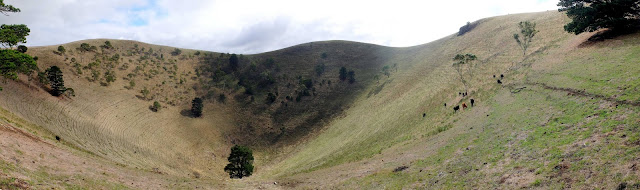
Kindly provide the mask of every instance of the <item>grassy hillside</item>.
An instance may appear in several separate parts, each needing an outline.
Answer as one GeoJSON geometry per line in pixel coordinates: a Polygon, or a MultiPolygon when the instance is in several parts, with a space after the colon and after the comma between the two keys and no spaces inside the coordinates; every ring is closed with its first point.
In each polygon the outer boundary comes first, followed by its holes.
{"type": "MultiPolygon", "coordinates": [[[[134,171],[136,176],[177,176],[198,185],[232,188],[371,188],[376,189],[431,188],[435,189],[540,188],[612,189],[621,186],[640,188],[637,168],[639,144],[640,58],[640,33],[597,42],[586,41],[593,33],[576,36],[565,32],[561,27],[570,20],[561,13],[551,11],[495,17],[479,20],[475,28],[462,36],[452,35],[430,43],[412,47],[394,48],[344,41],[314,42],[256,55],[238,55],[238,66],[229,63],[231,55],[184,49],[172,56],[175,48],[126,41],[110,40],[112,48],[99,48],[106,40],[90,40],[65,44],[66,54],[55,53],[57,46],[30,48],[28,53],[38,57],[41,70],[54,64],[64,69],[66,86],[74,88],[76,97],[51,97],[38,83],[23,76],[20,81],[3,84],[4,91],[0,92],[0,106],[7,111],[2,115],[7,124],[21,120],[18,126],[50,141],[57,135],[63,140],[53,145],[81,150],[77,159],[104,160],[106,168],[123,168],[112,171],[114,176],[134,171]],[[256,152],[256,173],[251,178],[228,181],[223,170],[229,147],[234,144],[249,144],[256,152]],[[458,95],[465,90],[452,65],[454,55],[470,53],[478,56],[474,77],[470,81],[469,96],[458,95]],[[519,21],[535,21],[539,31],[525,57],[512,37],[519,21]],[[193,118],[189,116],[190,101],[196,96],[206,99],[203,118],[193,118]],[[338,74],[341,66],[355,72],[356,82],[341,81],[338,74]],[[477,105],[454,113],[452,106],[468,103],[473,98],[477,105]],[[148,109],[154,100],[164,105],[158,113],[148,109]],[[96,47],[95,51],[76,50],[82,42],[96,47]],[[115,74],[116,81],[108,83],[106,72],[115,74]],[[390,71],[388,77],[381,71],[386,65],[390,71]],[[145,97],[140,91],[145,88],[151,92],[145,97]],[[495,81],[505,75],[500,85],[495,81]]],[[[22,164],[7,162],[11,157],[1,157],[6,163],[2,173],[22,175],[33,181],[40,178],[22,164]]],[[[121,180],[109,180],[106,184],[78,186],[113,188],[112,183],[140,189],[121,180]]],[[[188,186],[148,186],[164,188],[194,188],[188,186]]],[[[175,182],[163,177],[154,177],[165,184],[175,182]]],[[[112,179],[116,177],[94,177],[91,179],[112,179]]]]}

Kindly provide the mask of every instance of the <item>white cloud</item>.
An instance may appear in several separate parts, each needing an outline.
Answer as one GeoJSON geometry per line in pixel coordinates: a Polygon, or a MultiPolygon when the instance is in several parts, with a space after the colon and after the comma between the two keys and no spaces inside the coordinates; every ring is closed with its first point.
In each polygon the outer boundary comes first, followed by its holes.
{"type": "Polygon", "coordinates": [[[0,23],[23,23],[28,25],[32,31],[27,45],[52,45],[90,38],[107,38],[136,40],[145,42],[179,47],[209,50],[221,52],[254,53],[274,50],[306,42],[322,40],[350,40],[390,46],[412,46],[432,41],[453,33],[464,23],[487,17],[515,13],[540,11],[557,9],[555,0],[485,0],[413,1],[405,0],[387,1],[365,0],[329,0],[317,1],[273,0],[269,1],[231,0],[226,1],[192,0],[179,1],[171,0],[55,0],[40,1],[35,0],[8,0],[4,1],[22,9],[21,13],[0,17],[0,23]]]}

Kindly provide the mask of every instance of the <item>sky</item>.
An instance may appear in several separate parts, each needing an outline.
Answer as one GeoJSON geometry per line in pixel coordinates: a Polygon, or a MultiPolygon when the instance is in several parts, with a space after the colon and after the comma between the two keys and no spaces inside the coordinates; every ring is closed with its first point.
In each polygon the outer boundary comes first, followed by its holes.
{"type": "Polygon", "coordinates": [[[134,40],[154,44],[227,53],[251,54],[271,51],[308,42],[330,40],[348,40],[397,47],[413,46],[430,42],[455,33],[466,22],[488,17],[518,13],[557,10],[557,0],[396,0],[390,1],[362,0],[167,0],[4,0],[4,3],[20,8],[22,12],[4,16],[0,14],[0,24],[26,24],[31,30],[26,46],[56,45],[80,40],[102,38],[134,40]]]}

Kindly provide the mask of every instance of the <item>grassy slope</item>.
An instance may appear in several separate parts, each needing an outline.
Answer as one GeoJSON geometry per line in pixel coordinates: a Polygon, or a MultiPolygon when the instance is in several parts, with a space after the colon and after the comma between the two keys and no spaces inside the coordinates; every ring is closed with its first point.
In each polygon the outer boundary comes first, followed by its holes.
{"type": "MultiPolygon", "coordinates": [[[[312,119],[325,116],[319,112],[307,112],[278,122],[261,115],[258,129],[270,139],[271,125],[282,125],[286,127],[281,136],[291,136],[283,147],[258,150],[256,175],[248,180],[231,182],[232,187],[264,186],[265,182],[275,178],[288,187],[316,187],[320,186],[388,188],[493,188],[537,187],[612,188],[623,182],[636,184],[638,177],[634,164],[638,162],[638,106],[620,105],[603,99],[638,102],[639,69],[637,51],[639,35],[635,34],[593,45],[579,46],[590,34],[575,36],[565,33],[561,26],[569,20],[559,12],[549,12],[512,15],[483,19],[476,29],[462,36],[450,36],[428,44],[404,48],[389,48],[345,42],[315,42],[273,52],[247,56],[256,61],[271,57],[304,77],[336,81],[337,70],[342,66],[353,67],[360,79],[352,93],[347,85],[323,89],[325,94],[283,112],[292,113],[315,108],[331,110],[335,105],[342,110],[319,121],[312,119]],[[451,58],[457,53],[472,53],[478,55],[478,72],[472,81],[471,96],[479,105],[454,115],[450,106],[468,100],[456,95],[462,89],[451,66],[451,58]],[[511,35],[517,31],[516,23],[525,20],[537,21],[539,32],[524,60],[511,35]],[[314,78],[313,66],[322,61],[318,56],[329,51],[328,75],[314,78]],[[383,65],[398,65],[398,70],[376,82],[373,77],[383,65]],[[546,88],[540,84],[567,89],[585,89],[586,93],[569,96],[567,90],[546,88]],[[496,85],[492,75],[506,74],[505,86],[496,85]],[[397,166],[409,166],[405,171],[392,172],[397,166]]],[[[71,101],[53,98],[38,90],[16,83],[6,85],[0,105],[18,116],[43,127],[74,145],[112,161],[145,170],[156,167],[173,175],[184,175],[195,171],[205,174],[205,179],[219,179],[228,147],[246,123],[239,122],[247,112],[238,104],[221,104],[209,102],[204,120],[193,120],[176,114],[188,107],[188,100],[199,93],[187,89],[195,80],[174,90],[158,84],[160,80],[141,82],[135,90],[125,90],[126,82],[120,79],[110,87],[100,87],[81,78],[68,80],[68,86],[74,87],[78,96],[71,101]],[[177,106],[168,106],[159,113],[152,113],[147,109],[149,102],[135,98],[142,86],[156,86],[156,91],[187,92],[184,98],[176,98],[177,106]],[[65,110],[67,114],[58,115],[53,110],[65,110]],[[89,87],[90,91],[80,90],[76,86],[89,87]],[[215,154],[213,159],[201,152],[215,154]]],[[[65,61],[51,53],[53,46],[34,50],[40,58],[40,66],[63,65],[65,61]]],[[[197,60],[188,58],[178,60],[179,75],[191,77],[187,72],[197,67],[197,60]]],[[[278,113],[279,106],[259,107],[269,114],[278,113]]],[[[131,48],[127,41],[115,41],[114,47],[131,48]]],[[[152,46],[167,53],[173,48],[152,46]]],[[[292,90],[281,87],[277,89],[285,95],[292,90]]],[[[161,73],[164,80],[172,79],[161,73]]],[[[98,46],[101,41],[90,41],[98,46]]],[[[184,51],[189,56],[195,51],[184,51]]]]}
{"type": "Polygon", "coordinates": [[[638,102],[638,72],[637,61],[638,33],[590,46],[579,46],[590,34],[575,36],[565,33],[561,26],[569,20],[558,12],[544,12],[504,16],[486,19],[473,31],[461,37],[450,37],[422,46],[407,48],[395,60],[403,65],[398,74],[392,76],[377,96],[362,95],[344,117],[333,121],[326,131],[310,142],[300,147],[298,152],[271,169],[271,174],[283,176],[293,184],[300,183],[311,186],[325,185],[326,181],[332,181],[331,186],[339,185],[343,187],[364,186],[375,188],[463,188],[530,187],[553,188],[563,187],[586,188],[614,188],[624,181],[630,185],[639,183],[637,170],[633,166],[638,160],[637,132],[639,124],[638,106],[620,105],[616,110],[616,100],[638,102]],[[474,81],[471,97],[480,102],[479,106],[454,116],[451,109],[441,106],[445,102],[449,105],[456,104],[461,98],[455,95],[463,89],[456,82],[450,59],[457,53],[475,53],[480,59],[481,65],[474,81]],[[537,23],[539,31],[524,61],[511,35],[517,30],[517,21],[531,20],[537,23]],[[567,96],[568,90],[543,88],[540,82],[553,87],[587,90],[585,96],[567,96]],[[491,75],[502,73],[506,74],[505,87],[497,85],[491,75]],[[409,166],[408,170],[397,172],[391,171],[400,166],[409,166]]]}

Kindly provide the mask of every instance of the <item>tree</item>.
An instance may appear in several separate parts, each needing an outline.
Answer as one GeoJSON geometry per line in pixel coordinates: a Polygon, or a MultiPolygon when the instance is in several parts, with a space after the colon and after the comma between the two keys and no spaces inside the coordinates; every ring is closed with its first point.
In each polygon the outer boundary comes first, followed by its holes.
{"type": "Polygon", "coordinates": [[[91,51],[91,46],[87,43],[82,43],[80,46],[80,50],[83,51],[91,51]]]}
{"type": "Polygon", "coordinates": [[[390,77],[390,67],[387,65],[385,65],[382,69],[383,74],[387,76],[388,77],[390,77]]]}
{"type": "Polygon", "coordinates": [[[63,74],[59,67],[55,66],[51,66],[50,68],[46,70],[48,81],[49,79],[52,90],[51,93],[55,96],[59,96],[63,94],[66,90],[64,86],[63,74]]]}
{"type": "Polygon", "coordinates": [[[465,92],[469,91],[468,90],[468,82],[463,75],[468,74],[470,79],[474,78],[473,77],[473,69],[475,68],[475,64],[473,64],[473,61],[477,59],[477,56],[476,56],[472,54],[458,54],[454,57],[453,61],[454,60],[453,66],[458,74],[460,79],[463,84],[465,88],[465,92]]]}
{"type": "Polygon", "coordinates": [[[536,24],[528,21],[523,21],[525,22],[520,22],[519,25],[520,33],[522,34],[522,39],[520,39],[521,36],[518,34],[513,34],[513,37],[521,48],[522,48],[523,52],[523,57],[524,55],[525,57],[527,48],[529,47],[533,37],[540,31],[535,30],[536,24]]]}
{"type": "Polygon", "coordinates": [[[236,54],[232,54],[229,59],[229,65],[231,69],[235,71],[235,69],[236,71],[239,63],[239,61],[238,56],[236,54]]]}
{"type": "Polygon", "coordinates": [[[341,67],[340,71],[339,72],[339,78],[342,82],[343,81],[347,79],[347,75],[348,73],[346,68],[345,67],[341,67]]]}
{"type": "Polygon", "coordinates": [[[18,52],[19,51],[8,49],[0,50],[0,75],[7,79],[16,80],[18,79],[18,74],[24,74],[29,75],[35,70],[37,70],[37,65],[35,60],[30,56],[26,54],[18,52]]]}
{"type": "Polygon", "coordinates": [[[27,47],[23,45],[19,45],[17,48],[17,50],[21,53],[26,53],[28,51],[28,47],[27,47]]]}
{"type": "Polygon", "coordinates": [[[58,52],[62,54],[63,52],[64,54],[66,50],[65,49],[63,46],[58,46],[57,51],[58,49],[58,52]]]}
{"type": "Polygon", "coordinates": [[[4,14],[4,15],[8,16],[8,13],[14,12],[12,13],[19,12],[20,12],[20,9],[18,8],[16,8],[11,5],[6,4],[2,1],[4,0],[0,0],[0,13],[4,14]]]}
{"type": "Polygon", "coordinates": [[[350,70],[347,75],[348,75],[349,81],[349,83],[354,83],[356,81],[355,76],[355,71],[351,70],[350,70]]]}
{"type": "Polygon", "coordinates": [[[576,35],[585,32],[592,32],[604,28],[608,28],[616,31],[625,31],[638,26],[640,19],[640,2],[636,0],[561,0],[558,4],[560,12],[567,12],[567,16],[573,20],[564,26],[565,31],[576,34],[576,35]]]}
{"type": "Polygon", "coordinates": [[[26,38],[29,34],[30,30],[27,26],[23,24],[15,25],[8,25],[4,24],[0,26],[0,44],[1,44],[5,47],[13,48],[13,46],[15,46],[20,43],[26,43],[26,38]]]}
{"type": "Polygon", "coordinates": [[[231,152],[228,158],[229,164],[225,166],[224,171],[230,174],[230,178],[241,178],[251,176],[253,172],[254,168],[253,164],[254,158],[252,154],[252,150],[247,147],[243,146],[236,145],[231,148],[231,152]]]}
{"type": "Polygon", "coordinates": [[[200,117],[202,116],[203,104],[203,100],[200,98],[194,98],[192,101],[192,106],[191,111],[193,116],[196,117],[200,117]]]}

